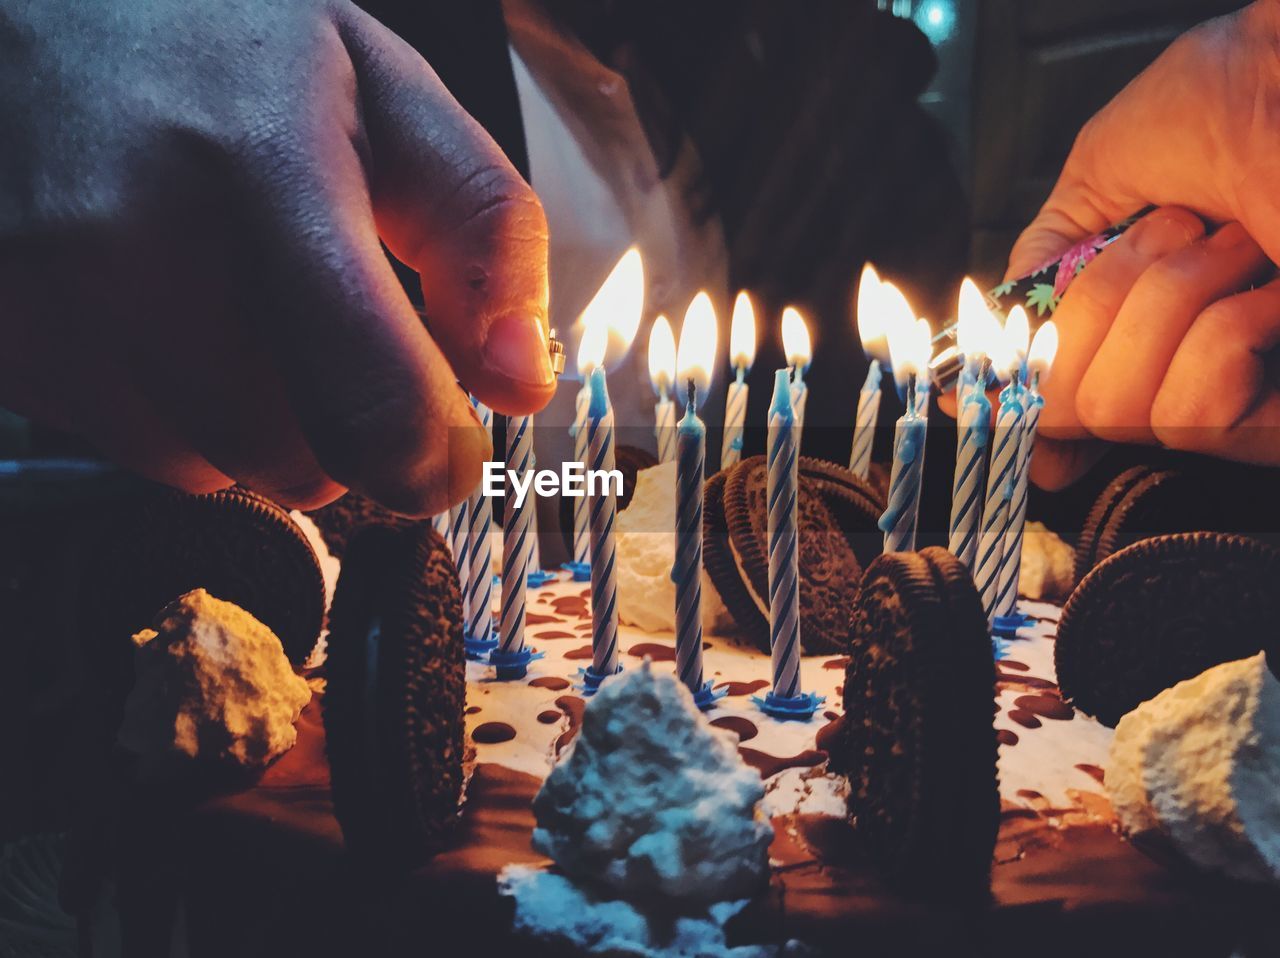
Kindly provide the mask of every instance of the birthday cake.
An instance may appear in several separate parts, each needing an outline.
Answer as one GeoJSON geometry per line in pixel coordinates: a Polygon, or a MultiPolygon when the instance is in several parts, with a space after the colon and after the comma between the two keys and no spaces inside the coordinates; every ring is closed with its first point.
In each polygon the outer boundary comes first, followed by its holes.
{"type": "MultiPolygon", "coordinates": [[[[723,612],[710,617],[703,648],[704,673],[720,697],[701,715],[674,678],[675,641],[670,625],[649,621],[620,627],[622,673],[585,697],[579,672],[592,661],[590,587],[565,574],[528,594],[527,642],[541,652],[527,676],[500,682],[484,661],[456,662],[466,686],[456,741],[446,710],[427,696],[357,719],[340,757],[331,736],[340,644],[351,639],[351,607],[337,609],[331,661],[306,672],[314,693],[296,721],[296,743],[246,783],[242,778],[198,791],[182,788],[126,803],[105,883],[75,889],[90,954],[168,954],[172,945],[194,956],[360,954],[721,956],[747,958],[790,954],[1231,954],[1233,948],[1274,940],[1275,893],[1268,886],[1208,879],[1145,828],[1140,848],[1121,834],[1132,827],[1135,788],[1125,789],[1118,818],[1104,783],[1111,760],[1125,762],[1125,782],[1144,759],[1124,743],[1136,738],[1125,726],[1117,733],[1064,701],[1054,671],[1059,607],[1023,599],[1028,625],[1003,643],[993,669],[985,653],[953,675],[919,685],[910,675],[908,646],[897,647],[906,620],[913,655],[949,661],[951,628],[965,630],[971,600],[967,576],[957,578],[938,549],[921,571],[886,569],[879,560],[866,570],[872,585],[850,605],[864,610],[850,637],[859,645],[845,653],[806,654],[801,658],[803,688],[826,700],[811,721],[787,721],[765,715],[755,701],[773,682],[770,658],[723,612]],[[416,770],[436,810],[399,799],[383,768],[351,764],[383,722],[415,723],[458,749],[426,748],[434,767],[406,758],[404,768],[416,770]],[[846,704],[869,689],[910,691],[891,722],[858,705],[859,724],[874,723],[877,776],[855,774],[846,704]],[[901,818],[894,755],[917,755],[935,767],[917,781],[931,790],[919,818],[901,818]],[[973,721],[987,680],[967,674],[985,658],[994,722],[973,721]],[[465,781],[442,814],[440,796],[450,767],[461,768],[465,781]],[[353,814],[374,823],[381,843],[368,841],[367,823],[356,855],[353,814]],[[941,604],[933,616],[900,617],[930,594],[941,604]],[[871,811],[884,798],[896,808],[872,830],[871,811]],[[416,815],[444,825],[420,840],[416,815]],[[938,733],[970,753],[939,752],[938,733]],[[909,835],[910,856],[883,836],[909,835]]],[[[380,655],[368,665],[407,657],[400,622],[431,632],[430,622],[379,603],[416,608],[425,598],[409,587],[409,601],[392,589],[360,605],[377,625],[380,655]]],[[[661,565],[672,539],[649,532],[643,548],[625,545],[622,608],[649,600],[643,565],[661,565]]],[[[312,521],[293,515],[318,556],[330,594],[342,567],[312,521]]],[[[1245,688],[1252,731],[1271,713],[1269,681],[1249,672],[1245,688]]],[[[634,523],[661,513],[666,484],[639,482],[634,523]]],[[[437,557],[444,545],[424,528],[414,547],[437,557]]],[[[1231,754],[1241,754],[1251,731],[1227,737],[1231,754]]],[[[430,608],[445,618],[452,584],[430,608]]],[[[418,664],[452,675],[449,652],[442,662],[418,664]]]]}

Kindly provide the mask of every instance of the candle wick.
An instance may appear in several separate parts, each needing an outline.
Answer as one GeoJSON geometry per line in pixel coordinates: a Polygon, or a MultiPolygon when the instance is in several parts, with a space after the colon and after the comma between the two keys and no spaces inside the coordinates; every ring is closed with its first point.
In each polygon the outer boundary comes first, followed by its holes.
{"type": "Polygon", "coordinates": [[[696,394],[696,385],[694,380],[690,378],[687,384],[687,392],[688,400],[687,405],[689,410],[691,411],[695,409],[696,394]]]}
{"type": "Polygon", "coordinates": [[[916,416],[916,374],[910,371],[907,375],[907,410],[909,418],[916,416]]]}

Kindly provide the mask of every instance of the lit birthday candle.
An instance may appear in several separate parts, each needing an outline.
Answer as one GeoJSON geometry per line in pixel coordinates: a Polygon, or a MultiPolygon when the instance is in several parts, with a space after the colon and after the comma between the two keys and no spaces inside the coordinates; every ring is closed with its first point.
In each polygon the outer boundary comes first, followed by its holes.
{"type": "MultiPolygon", "coordinates": [[[[584,349],[593,368],[590,378],[591,389],[586,422],[587,440],[587,470],[611,472],[615,469],[614,415],[607,388],[605,357],[612,343],[625,353],[638,326],[644,300],[644,276],[639,254],[633,249],[624,256],[591,304],[601,312],[585,320],[584,349]]],[[[612,482],[597,482],[588,498],[591,559],[592,665],[582,671],[584,695],[594,694],[602,681],[619,672],[616,548],[617,491],[612,482]]]]}
{"type": "Polygon", "coordinates": [[[669,392],[676,373],[676,346],[670,323],[664,315],[658,315],[651,330],[648,349],[649,376],[657,398],[655,406],[655,431],[659,462],[670,462],[675,456],[676,427],[675,405],[669,392]]]}
{"type": "MultiPolygon", "coordinates": [[[[574,441],[574,461],[585,464],[587,460],[587,414],[590,398],[590,374],[594,366],[589,353],[591,344],[584,333],[580,341],[576,367],[583,384],[575,396],[575,419],[570,431],[574,441]]],[[[573,497],[572,506],[573,527],[572,531],[571,560],[563,565],[572,574],[574,581],[584,582],[590,580],[590,550],[588,508],[585,496],[573,497]]]]}
{"type": "Polygon", "coordinates": [[[706,429],[696,410],[708,392],[716,345],[716,319],[712,302],[705,292],[700,292],[690,304],[682,326],[677,366],[678,378],[687,398],[684,416],[678,425],[675,551],[671,577],[676,587],[675,609],[676,629],[676,665],[678,678],[693,693],[695,702],[701,709],[709,708],[718,697],[703,674],[701,593],[703,528],[703,486],[705,470],[706,429]]]}
{"type": "Polygon", "coordinates": [[[858,400],[849,469],[864,480],[868,477],[881,398],[881,381],[884,367],[889,360],[883,313],[879,297],[881,281],[873,266],[868,263],[864,268],[860,279],[857,298],[857,325],[864,353],[869,361],[868,371],[858,400]]]}
{"type": "MultiPolygon", "coordinates": [[[[917,414],[927,422],[932,388],[929,365],[925,364],[917,371],[915,379],[916,385],[916,406],[917,414]]],[[[923,336],[926,343],[932,343],[932,331],[929,321],[923,317],[916,321],[918,336],[923,336]]]]}
{"type": "MultiPolygon", "coordinates": [[[[957,414],[957,455],[953,486],[953,499],[949,535],[949,550],[973,573],[985,486],[987,447],[990,434],[990,405],[983,388],[968,389],[963,377],[960,385],[961,402],[957,414]]],[[[990,312],[980,290],[967,278],[961,288],[958,306],[958,342],[964,344],[966,360],[971,356],[981,358],[972,380],[985,382],[990,361],[987,357],[990,339],[1001,334],[1000,327],[990,312]]]]}
{"type": "Polygon", "coordinates": [[[928,361],[931,347],[927,323],[921,326],[910,316],[909,311],[890,323],[888,337],[894,371],[904,377],[906,410],[896,423],[893,461],[887,506],[878,523],[884,535],[884,552],[914,552],[927,429],[927,423],[919,409],[920,394],[915,380],[928,361]]]}
{"type": "MultiPolygon", "coordinates": [[[[480,484],[471,495],[467,504],[467,545],[469,573],[465,582],[466,602],[466,615],[464,619],[464,646],[467,657],[474,660],[484,660],[499,644],[492,627],[492,579],[491,567],[492,555],[490,537],[493,509],[480,484]]],[[[492,411],[472,396],[472,402],[483,429],[492,435],[492,411]]]]}
{"type": "Polygon", "coordinates": [[[1044,404],[1040,389],[1048,378],[1058,346],[1058,335],[1054,321],[1045,321],[1036,334],[1027,356],[1027,387],[1023,392],[1024,417],[1022,422],[1017,471],[1010,508],[1009,528],[997,578],[994,629],[999,634],[1012,634],[1026,621],[1016,610],[1021,558],[1029,492],[1029,472],[1040,414],[1044,404]]]}
{"type": "MultiPolygon", "coordinates": [[[[586,425],[591,392],[590,377],[596,367],[605,362],[612,341],[630,343],[641,318],[639,311],[631,309],[631,304],[643,301],[643,270],[639,251],[632,247],[621,258],[580,316],[578,325],[582,331],[576,361],[577,371],[582,385],[575,397],[575,417],[571,432],[574,442],[574,461],[586,464],[588,458],[586,425]],[[604,329],[603,339],[589,339],[586,331],[595,325],[604,329]]],[[[591,580],[590,560],[589,507],[585,496],[573,497],[572,558],[564,567],[573,574],[574,581],[585,582],[591,580]]]]}
{"type": "Polygon", "coordinates": [[[913,326],[916,322],[915,312],[900,289],[892,282],[882,280],[877,297],[879,301],[887,343],[890,354],[890,364],[896,390],[905,407],[907,399],[908,375],[894,364],[891,346],[895,329],[913,326]]]}
{"type": "Polygon", "coordinates": [[[800,446],[807,402],[807,385],[804,378],[812,358],[812,346],[808,326],[802,314],[793,307],[784,307],[781,320],[782,341],[787,361],[792,370],[791,399],[796,432],[797,450],[800,446]]]}
{"type": "Polygon", "coordinates": [[[992,450],[975,565],[974,576],[989,622],[993,619],[998,585],[998,574],[1003,555],[1018,464],[1022,420],[1025,414],[1020,379],[1020,353],[1024,355],[1027,332],[1025,313],[1019,318],[1014,314],[1022,311],[1016,306],[1007,319],[998,351],[993,357],[1000,378],[1009,382],[1000,394],[1000,405],[992,441],[992,450]]]}
{"type": "Polygon", "coordinates": [[[825,698],[801,691],[801,639],[799,611],[798,552],[798,435],[792,405],[792,385],[788,369],[777,370],[769,418],[767,442],[767,523],[769,558],[768,579],[772,688],[764,699],[753,698],[757,705],[768,714],[781,718],[809,719],[825,698]]]}
{"type": "Polygon", "coordinates": [[[732,316],[729,348],[731,365],[734,370],[735,378],[728,387],[720,469],[725,469],[737,463],[741,458],[748,393],[748,388],[744,380],[754,360],[756,348],[756,336],[754,308],[746,291],[740,291],[735,300],[732,316]]]}

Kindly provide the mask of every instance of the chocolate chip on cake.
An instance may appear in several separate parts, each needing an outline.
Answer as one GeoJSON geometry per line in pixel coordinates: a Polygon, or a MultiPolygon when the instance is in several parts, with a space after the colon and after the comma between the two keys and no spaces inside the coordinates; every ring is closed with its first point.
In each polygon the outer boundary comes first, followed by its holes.
{"type": "Polygon", "coordinates": [[[463,784],[465,669],[460,596],[452,561],[443,539],[428,526],[403,529],[374,526],[358,532],[348,546],[331,613],[324,719],[335,809],[348,847],[363,862],[400,868],[418,863],[439,849],[456,817],[463,784]]]}
{"type": "Polygon", "coordinates": [[[1275,629],[1280,617],[1280,551],[1248,537],[1219,533],[1185,533],[1146,539],[1125,548],[1101,562],[1076,588],[1064,609],[1057,633],[1055,660],[1060,689],[1076,707],[1113,727],[1125,713],[1164,690],[1223,662],[1244,658],[1275,645],[1275,629]]]}
{"type": "Polygon", "coordinates": [[[996,771],[997,741],[992,719],[995,671],[982,603],[966,568],[947,551],[933,546],[917,552],[882,555],[867,568],[850,628],[850,657],[844,685],[845,719],[841,731],[830,739],[832,768],[850,777],[849,807],[860,836],[889,881],[903,893],[926,898],[975,898],[987,894],[1000,805],[996,771]]]}

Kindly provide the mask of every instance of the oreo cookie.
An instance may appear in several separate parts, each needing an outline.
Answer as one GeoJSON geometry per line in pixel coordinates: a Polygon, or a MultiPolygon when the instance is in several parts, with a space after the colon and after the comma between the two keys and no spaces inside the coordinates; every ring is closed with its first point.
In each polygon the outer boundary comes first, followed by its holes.
{"type": "Polygon", "coordinates": [[[335,809],[348,849],[365,865],[398,869],[412,867],[440,849],[456,817],[463,786],[465,669],[460,596],[450,554],[442,538],[426,525],[407,529],[373,526],[362,530],[349,542],[331,612],[323,714],[335,809]]]}
{"type": "Polygon", "coordinates": [[[1190,496],[1185,475],[1177,470],[1145,464],[1124,470],[1104,488],[1088,514],[1076,547],[1074,577],[1078,583],[1100,562],[1115,552],[1143,538],[1180,531],[1192,531],[1198,526],[1186,507],[1193,508],[1204,496],[1190,496]]]}
{"type": "Polygon", "coordinates": [[[983,607],[968,571],[953,555],[936,546],[918,552],[886,554],[872,562],[863,576],[857,605],[850,626],[842,728],[830,741],[831,767],[850,776],[849,807],[859,835],[892,886],[907,894],[925,898],[974,898],[987,894],[1000,810],[996,760],[998,745],[992,719],[995,670],[983,607]]]}
{"type": "Polygon", "coordinates": [[[181,594],[200,588],[247,611],[277,634],[291,663],[301,666],[315,646],[324,620],[325,592],[319,564],[303,532],[280,505],[244,489],[234,488],[197,497],[168,491],[123,507],[107,524],[92,554],[80,595],[79,614],[82,634],[90,641],[90,655],[126,686],[132,663],[131,634],[147,626],[158,611],[181,594]]]}
{"type": "Polygon", "coordinates": [[[1063,610],[1054,647],[1057,678],[1063,696],[1079,709],[1111,727],[1143,701],[1218,664],[1251,656],[1264,649],[1271,653],[1280,616],[1280,551],[1253,538],[1229,534],[1200,532],[1153,537],[1119,550],[1095,567],[1076,588],[1063,610]]]}
{"type": "MultiPolygon", "coordinates": [[[[877,497],[852,474],[830,463],[801,456],[799,467],[798,505],[801,642],[807,654],[826,654],[843,652],[847,636],[848,614],[862,567],[856,544],[867,560],[880,549],[875,524],[880,512],[877,497]]],[[[763,455],[743,460],[725,474],[721,511],[728,540],[711,551],[706,565],[733,617],[764,652],[770,649],[765,598],[768,594],[767,468],[763,455]],[[741,601],[745,591],[750,601],[741,601]]],[[[704,506],[704,523],[710,521],[704,506]]]]}
{"type": "Polygon", "coordinates": [[[348,492],[330,504],[306,514],[315,522],[326,545],[333,556],[341,559],[349,540],[357,531],[368,526],[382,526],[396,528],[405,528],[429,524],[429,520],[407,518],[391,512],[370,499],[354,492],[348,492]]]}

